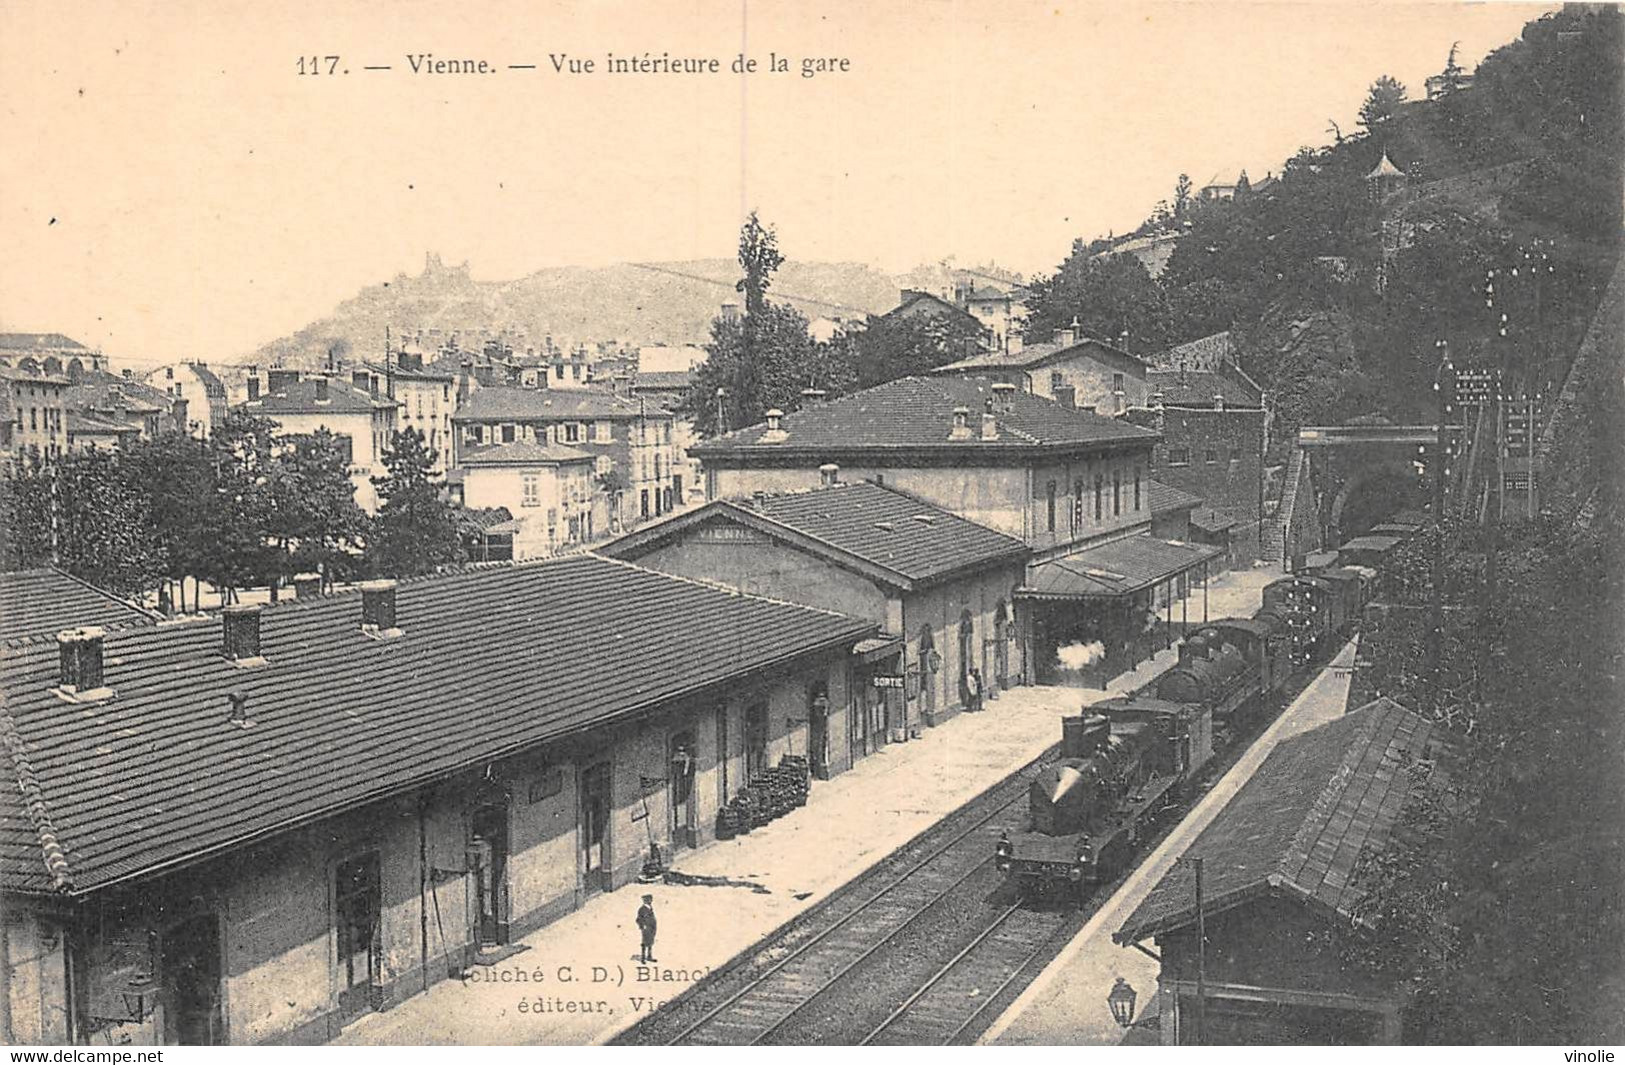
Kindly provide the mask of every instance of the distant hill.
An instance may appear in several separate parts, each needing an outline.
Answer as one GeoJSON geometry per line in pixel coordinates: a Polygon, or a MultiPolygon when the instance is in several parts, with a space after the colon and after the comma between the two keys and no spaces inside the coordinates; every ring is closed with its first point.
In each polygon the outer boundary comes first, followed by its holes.
{"type": "MultiPolygon", "coordinates": [[[[633,345],[705,343],[711,323],[724,302],[741,300],[734,287],[740,270],[736,261],[720,259],[545,269],[514,281],[479,281],[472,278],[467,265],[447,266],[431,253],[421,275],[404,275],[367,288],[338,305],[331,314],[238,360],[247,363],[314,367],[332,351],[360,356],[380,354],[385,330],[460,333],[464,347],[478,347],[483,333],[504,334],[516,347],[537,346],[550,334],[557,343],[620,341],[633,345]]],[[[897,305],[898,281],[877,270],[860,264],[787,261],[776,275],[770,296],[791,304],[812,319],[820,316],[848,318],[884,312],[897,305]]]]}

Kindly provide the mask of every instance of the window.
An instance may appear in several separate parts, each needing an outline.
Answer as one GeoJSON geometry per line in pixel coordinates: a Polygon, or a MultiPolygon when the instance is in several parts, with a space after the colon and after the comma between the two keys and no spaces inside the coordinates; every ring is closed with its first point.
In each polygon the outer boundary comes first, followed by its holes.
{"type": "Polygon", "coordinates": [[[1133,507],[1135,511],[1141,510],[1141,472],[1137,466],[1134,472],[1133,489],[1133,507]]]}
{"type": "Polygon", "coordinates": [[[1104,479],[1102,474],[1096,474],[1094,480],[1094,516],[1097,523],[1103,520],[1103,489],[1104,479]]]}
{"type": "Polygon", "coordinates": [[[1170,447],[1167,452],[1167,459],[1169,467],[1178,466],[1185,466],[1189,465],[1190,457],[1188,448],[1174,448],[1170,447]]]}
{"type": "Polygon", "coordinates": [[[1206,463],[1211,464],[1217,462],[1217,451],[1214,449],[1206,449],[1204,457],[1206,463]]]}
{"type": "Polygon", "coordinates": [[[333,434],[333,443],[343,458],[344,463],[348,466],[353,463],[353,441],[349,434],[333,434]]]}
{"type": "Polygon", "coordinates": [[[611,442],[613,438],[611,422],[605,421],[599,421],[594,424],[593,433],[594,442],[605,443],[611,442]]]}
{"type": "Polygon", "coordinates": [[[567,443],[575,443],[580,441],[582,425],[576,423],[566,423],[562,426],[564,433],[564,441],[567,443]]]}
{"type": "Polygon", "coordinates": [[[526,507],[534,507],[540,505],[540,474],[532,472],[525,472],[522,479],[523,489],[522,505],[526,507]]]}
{"type": "Polygon", "coordinates": [[[609,455],[598,455],[595,461],[595,472],[600,475],[608,474],[613,468],[613,461],[609,455]]]}
{"type": "Polygon", "coordinates": [[[1115,517],[1121,515],[1121,492],[1122,482],[1121,471],[1115,469],[1112,476],[1113,488],[1113,511],[1115,517]]]}
{"type": "Polygon", "coordinates": [[[650,517],[650,507],[649,492],[647,488],[640,491],[640,509],[641,517],[646,518],[650,517]]]}
{"type": "Polygon", "coordinates": [[[509,424],[501,426],[501,439],[502,443],[511,443],[515,442],[516,434],[516,426],[509,424]]]}
{"type": "Polygon", "coordinates": [[[1114,393],[1123,393],[1125,389],[1124,374],[1119,372],[1113,374],[1112,385],[1114,393]]]}
{"type": "Polygon", "coordinates": [[[1056,482],[1052,480],[1046,484],[1047,506],[1047,531],[1053,533],[1056,529],[1056,508],[1057,486],[1056,482]]]}
{"type": "Polygon", "coordinates": [[[1057,370],[1051,372],[1050,379],[1051,393],[1057,392],[1065,386],[1064,374],[1061,371],[1057,370]]]}
{"type": "Polygon", "coordinates": [[[564,367],[562,363],[554,365],[556,379],[563,380],[564,376],[564,367]]]}
{"type": "Polygon", "coordinates": [[[1082,528],[1084,521],[1084,513],[1085,482],[1081,477],[1074,481],[1073,492],[1072,522],[1074,533],[1082,528]]]}
{"type": "Polygon", "coordinates": [[[472,427],[471,433],[473,441],[482,445],[484,441],[484,426],[477,425],[472,427]]]}

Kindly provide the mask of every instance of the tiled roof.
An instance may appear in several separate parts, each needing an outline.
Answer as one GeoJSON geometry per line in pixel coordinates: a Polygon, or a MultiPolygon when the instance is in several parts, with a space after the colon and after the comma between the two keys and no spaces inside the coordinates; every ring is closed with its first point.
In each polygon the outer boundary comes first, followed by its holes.
{"type": "Polygon", "coordinates": [[[464,445],[459,461],[464,465],[497,465],[560,464],[580,462],[589,463],[595,461],[594,455],[563,445],[517,441],[484,446],[464,445]]]}
{"type": "Polygon", "coordinates": [[[0,333],[0,350],[87,350],[84,345],[64,335],[57,333],[36,334],[30,333],[0,333]]]}
{"type": "Polygon", "coordinates": [[[68,377],[46,373],[42,370],[0,365],[0,379],[20,381],[31,384],[53,384],[61,386],[67,386],[71,383],[68,377]]]}
{"type": "Polygon", "coordinates": [[[139,434],[141,429],[137,426],[96,417],[78,410],[67,410],[66,415],[66,428],[69,435],[99,435],[116,434],[120,435],[139,434]]]}
{"type": "MultiPolygon", "coordinates": [[[[1383,698],[1280,743],[1185,853],[1185,859],[1204,857],[1204,911],[1211,915],[1266,892],[1282,892],[1347,919],[1363,893],[1354,880],[1355,865],[1366,845],[1381,846],[1413,785],[1410,767],[1423,756],[1432,725],[1391,700],[1383,698]]],[[[1182,859],[1160,880],[1113,937],[1128,944],[1194,922],[1194,865],[1182,859]]]]}
{"type": "Polygon", "coordinates": [[[142,416],[167,411],[173,399],[160,389],[135,380],[104,372],[90,372],[64,392],[63,402],[66,407],[91,410],[114,411],[136,416],[142,416]]]}
{"type": "Polygon", "coordinates": [[[1190,519],[1190,527],[1205,533],[1217,533],[1234,527],[1239,524],[1238,520],[1230,516],[1223,511],[1216,508],[1204,508],[1191,514],[1190,519]]]}
{"type": "Polygon", "coordinates": [[[977,453],[1127,442],[1151,444],[1157,434],[1115,419],[1072,408],[1017,390],[1007,394],[1008,409],[997,412],[998,439],[986,442],[980,438],[981,417],[989,400],[995,398],[992,379],[973,376],[906,377],[783,416],[783,440],[775,444],[765,423],[735,431],[689,447],[689,454],[712,460],[726,455],[810,451],[822,454],[851,454],[874,448],[927,449],[970,456],[977,453]],[[970,440],[949,440],[956,407],[969,409],[970,440]]]}
{"type": "Polygon", "coordinates": [[[458,408],[452,420],[465,422],[505,420],[598,419],[632,418],[644,413],[653,416],[667,416],[659,406],[649,407],[635,400],[615,396],[607,392],[585,388],[522,388],[495,386],[474,391],[458,408]]]}
{"type": "Polygon", "coordinates": [[[400,405],[394,400],[355,388],[350,379],[341,377],[328,378],[327,401],[318,401],[316,393],[316,377],[302,377],[278,387],[275,392],[262,393],[259,399],[243,402],[241,409],[251,414],[273,417],[279,413],[295,414],[338,413],[366,413],[378,409],[396,408],[400,405]]]}
{"type": "Polygon", "coordinates": [[[1147,482],[1147,505],[1153,516],[1165,514],[1176,510],[1193,508],[1202,502],[1201,498],[1171,485],[1152,479],[1147,482]]]}
{"type": "Polygon", "coordinates": [[[1018,369],[1038,365],[1060,354],[1080,349],[1088,349],[1143,364],[1146,360],[1091,336],[1070,343],[1063,343],[1052,341],[1027,344],[1013,352],[1003,350],[983,353],[939,367],[931,372],[935,374],[970,372],[993,369],[1018,369]]]}
{"type": "Polygon", "coordinates": [[[1032,567],[1019,595],[1035,598],[1115,598],[1136,592],[1187,571],[1220,554],[1216,547],[1162,540],[1146,535],[1134,535],[1043,562],[1032,567]]]}
{"type": "Polygon", "coordinates": [[[265,665],[243,669],[221,657],[222,625],[215,619],[110,632],[105,645],[105,682],[117,694],[102,704],[76,704],[57,696],[58,650],[53,640],[8,649],[0,658],[0,734],[16,775],[0,814],[0,889],[83,892],[261,838],[501,757],[733,683],[747,674],[855,643],[877,631],[871,622],[740,593],[585,554],[533,564],[487,568],[399,584],[396,639],[377,639],[360,632],[361,596],[350,592],[268,606],[260,617],[265,665]],[[228,693],[239,693],[252,727],[230,724],[228,693]],[[54,845],[63,858],[53,883],[45,858],[54,845]],[[14,816],[19,793],[34,799],[23,823],[14,816]]]}
{"type": "Polygon", "coordinates": [[[1147,374],[1147,390],[1154,393],[1160,390],[1164,404],[1171,406],[1212,407],[1215,395],[1222,395],[1226,405],[1239,408],[1256,408],[1260,406],[1260,396],[1258,391],[1225,372],[1208,371],[1153,370],[1147,374]]]}
{"type": "Polygon", "coordinates": [[[638,389],[658,389],[667,390],[686,389],[691,385],[692,375],[689,371],[653,371],[638,373],[634,387],[638,389]]]}
{"type": "Polygon", "coordinates": [[[155,616],[62,571],[49,567],[0,573],[0,644],[32,636],[53,636],[61,630],[82,626],[114,626],[152,623],[155,616]]]}
{"type": "Polygon", "coordinates": [[[751,503],[719,501],[653,526],[646,526],[602,549],[606,553],[634,560],[648,548],[678,536],[697,525],[720,519],[744,523],[772,534],[779,533],[800,547],[841,560],[857,560],[887,572],[891,581],[907,588],[976,566],[1002,560],[1023,560],[1031,551],[1024,542],[887,487],[857,481],[798,493],[768,496],[751,503]]]}

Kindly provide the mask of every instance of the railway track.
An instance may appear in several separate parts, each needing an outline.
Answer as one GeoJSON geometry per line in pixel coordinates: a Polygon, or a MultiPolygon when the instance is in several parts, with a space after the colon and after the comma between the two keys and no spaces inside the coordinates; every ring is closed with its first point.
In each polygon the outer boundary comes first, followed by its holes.
{"type": "MultiPolygon", "coordinates": [[[[641,1045],[950,1045],[974,1042],[1113,892],[1132,867],[1091,892],[1081,907],[1044,908],[1019,899],[993,865],[993,848],[1001,831],[1024,814],[1027,785],[1059,752],[1053,748],[704,981],[616,1038],[615,1043],[641,1045]]],[[[1302,670],[1267,710],[1255,717],[1205,770],[1190,801],[1220,776],[1319,670],[1302,670]]],[[[1183,808],[1156,824],[1138,850],[1148,854],[1184,815],[1183,808]]]]}

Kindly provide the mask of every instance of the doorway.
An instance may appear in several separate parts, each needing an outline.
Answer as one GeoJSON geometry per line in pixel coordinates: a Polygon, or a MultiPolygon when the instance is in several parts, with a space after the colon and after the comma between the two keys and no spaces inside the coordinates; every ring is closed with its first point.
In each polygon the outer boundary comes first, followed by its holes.
{"type": "Polygon", "coordinates": [[[999,690],[1004,690],[1010,688],[1009,675],[1009,645],[1011,637],[1010,622],[1007,605],[1002,600],[995,606],[994,619],[994,680],[999,690]]]}
{"type": "Polygon", "coordinates": [[[472,814],[470,826],[470,873],[473,881],[476,942],[481,949],[508,942],[508,926],[504,889],[508,854],[508,811],[506,806],[491,804],[477,807],[472,814]]]}
{"type": "Polygon", "coordinates": [[[976,704],[980,696],[980,686],[974,695],[971,690],[971,675],[975,668],[976,648],[973,620],[969,612],[965,610],[961,616],[959,628],[958,651],[958,675],[961,704],[964,708],[973,710],[979,708],[976,704]]]}
{"type": "Polygon", "coordinates": [[[339,862],[335,872],[335,928],[337,944],[339,1007],[341,1018],[348,1019],[374,1008],[374,987],[381,984],[380,971],[381,876],[379,858],[375,851],[339,862]]]}
{"type": "Polygon", "coordinates": [[[747,709],[745,719],[746,784],[752,783],[767,767],[768,729],[767,707],[763,704],[756,704],[747,709]]]}
{"type": "Polygon", "coordinates": [[[671,735],[668,746],[668,777],[670,820],[670,836],[674,850],[695,846],[696,823],[693,787],[695,767],[695,739],[693,731],[685,730],[671,735]]]}
{"type": "Polygon", "coordinates": [[[162,937],[160,956],[165,1014],[164,1040],[170,1045],[218,1045],[223,1043],[220,1004],[221,971],[219,922],[215,914],[203,914],[167,930],[162,937]]]}
{"type": "Polygon", "coordinates": [[[583,889],[589,893],[609,889],[611,870],[609,862],[611,798],[611,776],[609,763],[600,763],[583,769],[580,782],[583,889]]]}
{"type": "Polygon", "coordinates": [[[821,780],[829,780],[829,704],[826,682],[816,682],[809,688],[808,719],[808,750],[809,766],[812,776],[821,780]]]}

